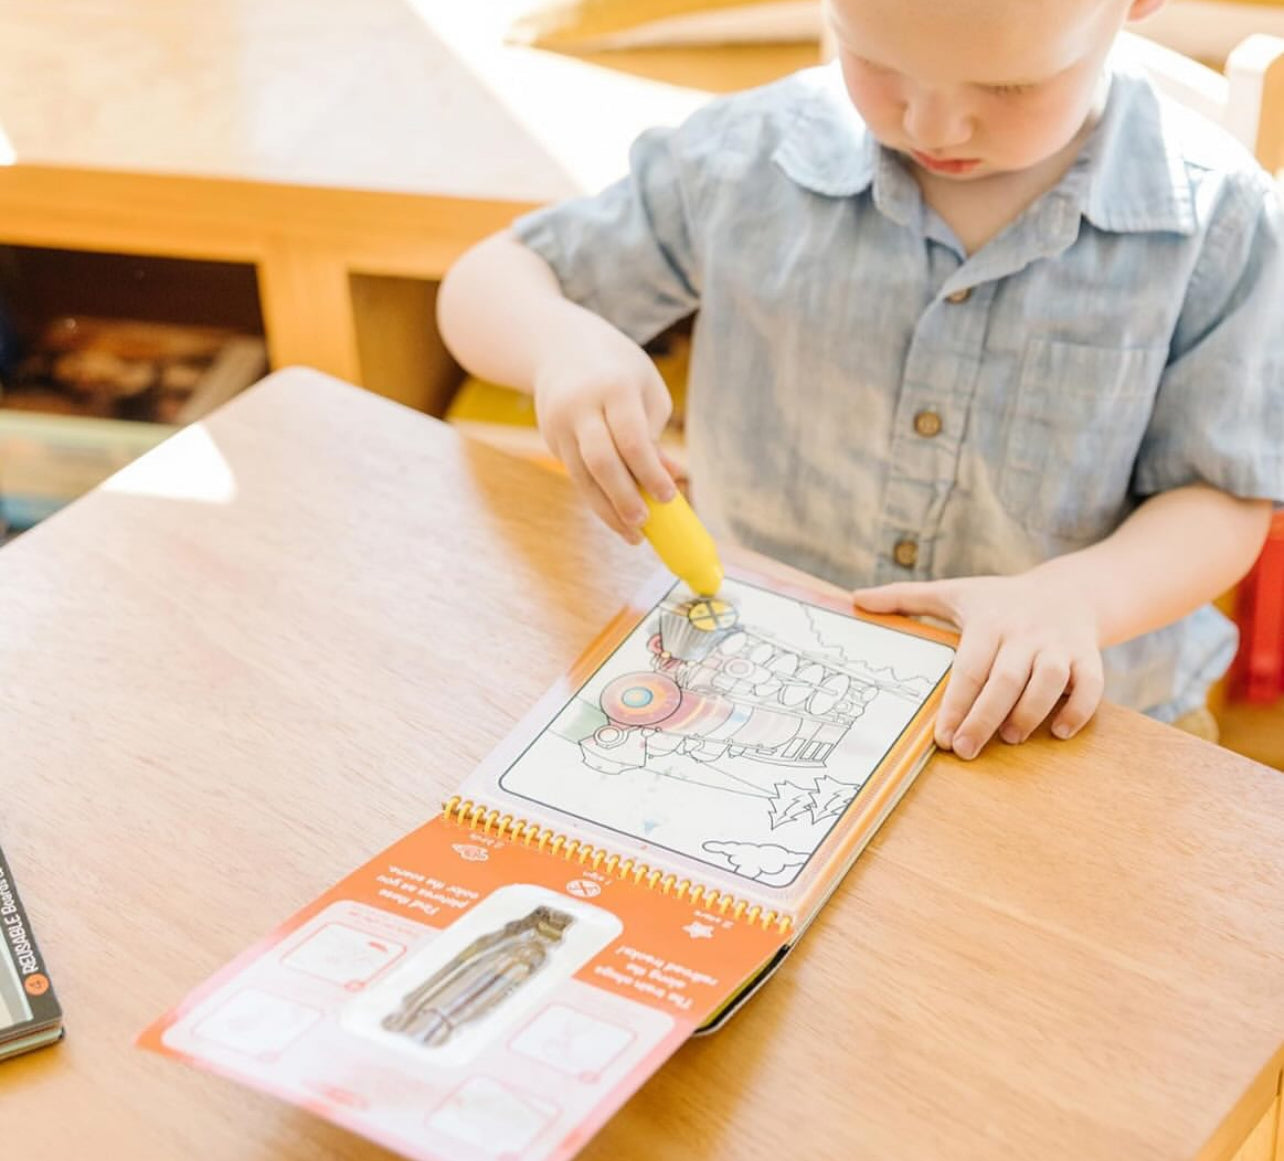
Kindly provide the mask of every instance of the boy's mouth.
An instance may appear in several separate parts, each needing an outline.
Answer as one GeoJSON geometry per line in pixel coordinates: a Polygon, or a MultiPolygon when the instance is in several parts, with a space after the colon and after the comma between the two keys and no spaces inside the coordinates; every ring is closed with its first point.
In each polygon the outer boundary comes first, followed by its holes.
{"type": "Polygon", "coordinates": [[[966,173],[980,165],[980,159],[939,159],[912,149],[909,154],[917,164],[930,171],[950,175],[958,175],[966,173]]]}

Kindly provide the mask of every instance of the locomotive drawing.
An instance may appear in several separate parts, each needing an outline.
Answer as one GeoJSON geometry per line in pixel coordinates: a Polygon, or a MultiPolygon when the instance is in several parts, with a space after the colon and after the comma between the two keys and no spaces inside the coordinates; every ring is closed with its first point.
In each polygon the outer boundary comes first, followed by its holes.
{"type": "Polygon", "coordinates": [[[785,645],[764,632],[741,623],[735,606],[722,599],[698,599],[662,604],[648,640],[651,669],[618,675],[601,690],[598,707],[606,720],[578,741],[585,764],[608,775],[643,768],[654,758],[676,754],[702,762],[741,757],[779,767],[802,769],[824,767],[833,751],[875,698],[884,693],[914,701],[922,694],[913,684],[847,659],[785,645]]]}

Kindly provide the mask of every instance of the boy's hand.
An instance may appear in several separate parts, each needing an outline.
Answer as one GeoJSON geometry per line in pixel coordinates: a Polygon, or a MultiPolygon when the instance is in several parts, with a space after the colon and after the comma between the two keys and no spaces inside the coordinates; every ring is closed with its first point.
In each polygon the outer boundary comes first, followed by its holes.
{"type": "Polygon", "coordinates": [[[653,362],[640,347],[618,333],[596,337],[595,347],[541,368],[534,385],[537,420],[543,437],[603,521],[632,544],[640,543],[639,527],[649,514],[639,492],[639,484],[661,503],[677,495],[673,477],[656,444],[672,409],[671,397],[653,362]]]}
{"type": "Polygon", "coordinates": [[[974,758],[996,731],[1009,744],[1024,741],[1054,708],[1064,693],[1069,695],[1053,720],[1052,731],[1059,739],[1071,737],[1091,718],[1101,700],[1104,682],[1096,616],[1088,601],[1048,581],[1047,577],[1020,576],[963,578],[931,582],[902,582],[854,592],[855,605],[871,612],[928,615],[955,623],[962,632],[950,680],[936,721],[936,743],[966,759],[974,758]]]}

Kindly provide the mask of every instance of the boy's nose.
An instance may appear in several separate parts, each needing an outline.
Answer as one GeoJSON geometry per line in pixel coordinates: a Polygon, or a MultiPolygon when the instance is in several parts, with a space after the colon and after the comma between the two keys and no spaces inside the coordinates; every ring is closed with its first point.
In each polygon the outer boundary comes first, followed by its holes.
{"type": "Polygon", "coordinates": [[[971,138],[973,129],[971,118],[966,111],[938,96],[931,96],[909,101],[906,106],[903,121],[904,129],[915,147],[925,152],[932,152],[954,148],[965,143],[971,138]]]}

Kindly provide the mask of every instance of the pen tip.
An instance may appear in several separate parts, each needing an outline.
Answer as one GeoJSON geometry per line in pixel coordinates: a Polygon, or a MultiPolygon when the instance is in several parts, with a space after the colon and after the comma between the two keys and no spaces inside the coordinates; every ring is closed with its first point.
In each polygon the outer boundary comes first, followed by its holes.
{"type": "Polygon", "coordinates": [[[721,567],[711,566],[689,575],[686,579],[693,592],[702,597],[710,598],[716,596],[721,589],[724,577],[721,567]]]}

